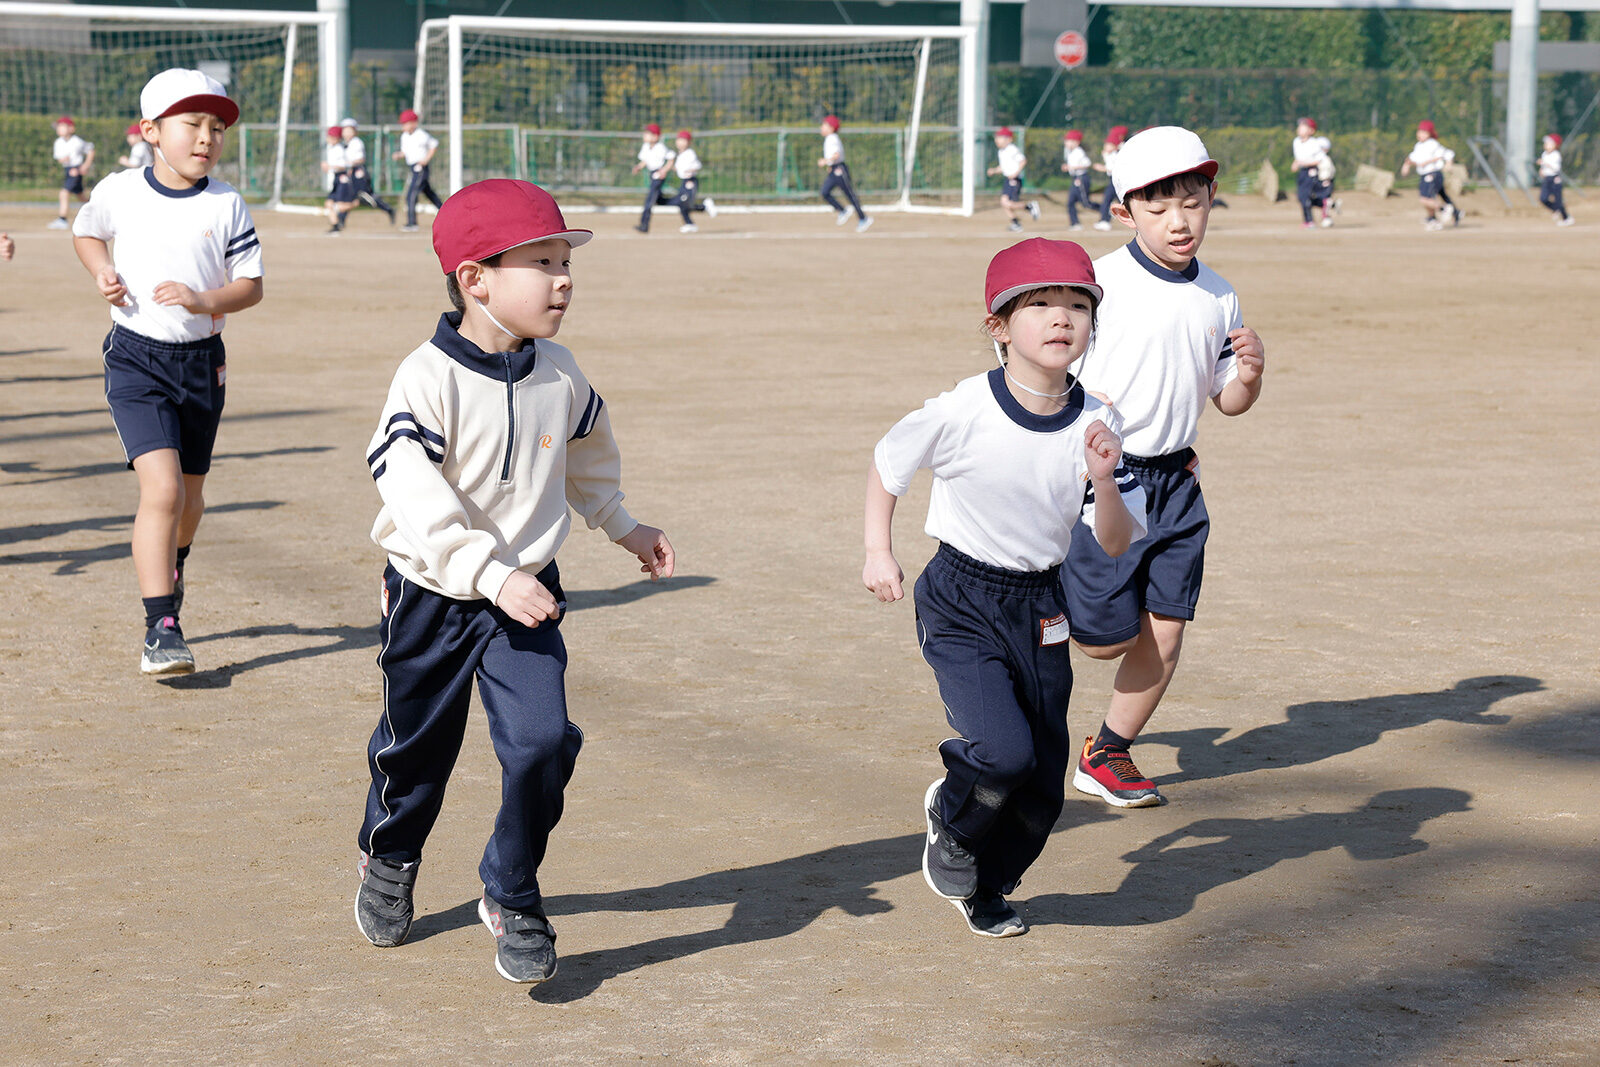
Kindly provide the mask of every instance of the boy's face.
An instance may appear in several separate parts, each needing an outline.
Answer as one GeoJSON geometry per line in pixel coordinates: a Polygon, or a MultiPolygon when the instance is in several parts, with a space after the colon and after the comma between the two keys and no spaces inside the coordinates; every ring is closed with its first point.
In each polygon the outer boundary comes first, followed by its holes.
{"type": "Polygon", "coordinates": [[[356,129],[353,127],[342,127],[340,133],[340,140],[347,142],[356,136],[356,129]]]}
{"type": "Polygon", "coordinates": [[[1547,136],[1542,139],[1543,150],[1547,152],[1554,150],[1556,145],[1553,139],[1547,136]]]}
{"type": "Polygon", "coordinates": [[[71,137],[75,130],[75,126],[70,123],[57,123],[54,128],[58,137],[65,139],[71,137]]]}
{"type": "Polygon", "coordinates": [[[674,142],[677,150],[681,152],[688,148],[690,144],[690,139],[682,137],[677,137],[674,142]]]}
{"type": "Polygon", "coordinates": [[[997,134],[994,138],[994,142],[997,147],[1004,147],[1013,143],[1013,138],[997,134]]]}
{"type": "Polygon", "coordinates": [[[1065,146],[1070,149],[1081,147],[1081,139],[1073,138],[1066,138],[1064,141],[1065,146]]]}
{"type": "Polygon", "coordinates": [[[401,126],[403,133],[409,133],[414,132],[419,126],[418,122],[414,120],[409,120],[402,123],[401,126]]]}
{"type": "Polygon", "coordinates": [[[1205,234],[1215,191],[1215,183],[1203,180],[1187,181],[1173,196],[1147,199],[1141,195],[1130,196],[1124,204],[1113,205],[1112,213],[1120,221],[1136,230],[1138,243],[1149,256],[1170,270],[1184,270],[1196,256],[1205,234]]]}
{"type": "Polygon", "coordinates": [[[643,140],[645,144],[656,144],[660,139],[660,135],[647,130],[643,131],[643,140]]]}
{"type": "Polygon", "coordinates": [[[1296,136],[1303,139],[1310,137],[1315,131],[1307,124],[1301,123],[1296,126],[1296,136]]]}
{"type": "Polygon", "coordinates": [[[1416,132],[1416,140],[1419,142],[1427,140],[1432,136],[1431,132],[1420,127],[1416,132]]]}
{"type": "Polygon", "coordinates": [[[499,267],[481,267],[482,284],[488,293],[474,292],[487,306],[492,315],[518,336],[525,338],[551,338],[558,332],[572,295],[573,283],[570,270],[571,247],[566,240],[555,238],[517,247],[502,254],[499,267]]]}
{"type": "Polygon", "coordinates": [[[221,158],[227,126],[219,117],[205,112],[192,112],[166,116],[158,120],[141,120],[141,127],[147,140],[151,140],[159,150],[158,159],[164,161],[167,167],[186,180],[196,182],[207,175],[221,158]]]}

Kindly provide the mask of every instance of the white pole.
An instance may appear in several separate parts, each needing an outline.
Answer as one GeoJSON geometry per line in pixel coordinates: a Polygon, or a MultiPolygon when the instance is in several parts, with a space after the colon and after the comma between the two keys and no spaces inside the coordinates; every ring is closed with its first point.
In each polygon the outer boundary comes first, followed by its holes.
{"type": "Polygon", "coordinates": [[[332,22],[325,26],[319,36],[319,62],[322,85],[322,113],[320,125],[325,127],[337,124],[347,109],[347,86],[349,57],[348,0],[317,0],[318,12],[333,15],[332,22]]]}
{"type": "Polygon", "coordinates": [[[931,38],[924,38],[921,42],[913,105],[905,156],[905,171],[899,204],[904,207],[909,205],[921,119],[925,87],[932,42],[931,38]]]}
{"type": "Polygon", "coordinates": [[[291,24],[287,30],[287,39],[285,47],[284,72],[280,98],[279,118],[276,141],[276,157],[272,193],[268,207],[275,209],[281,202],[286,149],[287,127],[296,54],[296,47],[299,27],[291,24]]]}
{"type": "Polygon", "coordinates": [[[463,149],[462,124],[463,120],[462,85],[463,72],[461,25],[452,17],[448,24],[448,82],[450,149],[450,193],[457,191],[463,186],[463,149]]]}
{"type": "Polygon", "coordinates": [[[1538,80],[1537,57],[1539,10],[1539,0],[1514,0],[1511,19],[1505,153],[1507,172],[1507,183],[1526,190],[1530,187],[1534,150],[1538,80]]]}
{"type": "Polygon", "coordinates": [[[962,213],[969,216],[973,213],[979,171],[979,130],[985,120],[988,50],[989,0],[961,0],[960,15],[962,27],[971,31],[962,41],[960,113],[963,182],[962,213]]]}

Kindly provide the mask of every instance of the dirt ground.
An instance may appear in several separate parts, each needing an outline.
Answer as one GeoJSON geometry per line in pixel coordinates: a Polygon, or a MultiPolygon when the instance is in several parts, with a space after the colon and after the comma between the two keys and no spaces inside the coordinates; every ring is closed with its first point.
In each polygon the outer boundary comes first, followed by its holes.
{"type": "MultiPolygon", "coordinates": [[[[476,912],[476,865],[498,798],[498,772],[479,712],[423,864],[413,938],[395,950],[369,947],[350,917],[367,740],[380,710],[374,636],[381,554],[366,538],[378,501],[362,458],[395,363],[429,334],[445,301],[425,234],[401,235],[368,211],[337,241],[312,217],[259,213],[268,297],[227,325],[231,389],[183,617],[201,672],[162,683],[137,674],[140,612],[127,545],[136,496],[103,405],[99,351],[107,312],[44,208],[0,207],[18,257],[0,265],[0,788],[0,1061],[17,1064],[438,1062],[1387,1064],[1594,1063],[1600,1032],[1600,671],[1600,448],[1600,270],[1592,220],[1558,231],[1545,218],[1472,215],[1458,231],[1423,233],[1412,199],[1352,196],[1334,230],[1301,232],[1294,207],[1238,198],[1217,213],[1202,256],[1234,283],[1269,352],[1264,399],[1244,418],[1206,414],[1200,445],[1213,526],[1205,593],[1172,691],[1136,751],[1171,803],[1121,812],[1076,793],[1016,900],[1032,932],[1004,942],[974,938],[919,876],[920,802],[946,729],[906,603],[884,608],[859,586],[862,479],[874,440],[926,397],[991,364],[977,331],[984,264],[1008,239],[992,209],[972,220],[886,215],[862,237],[819,216],[722,216],[693,236],[632,233],[629,213],[583,216],[601,236],[577,254],[577,301],[562,334],[607,400],[623,447],[630,509],[674,539],[680,576],[651,587],[624,553],[582,529],[563,548],[572,713],[588,737],[542,877],[563,955],[558,977],[532,990],[500,980],[476,912]]],[[[1079,738],[1100,722],[1110,671],[1084,660],[1069,719],[1079,738]]],[[[925,479],[902,505],[896,543],[909,572],[927,559],[925,479]]],[[[1123,236],[1076,234],[1098,255],[1123,236]]],[[[1058,207],[1035,232],[1067,236],[1058,207]]]]}

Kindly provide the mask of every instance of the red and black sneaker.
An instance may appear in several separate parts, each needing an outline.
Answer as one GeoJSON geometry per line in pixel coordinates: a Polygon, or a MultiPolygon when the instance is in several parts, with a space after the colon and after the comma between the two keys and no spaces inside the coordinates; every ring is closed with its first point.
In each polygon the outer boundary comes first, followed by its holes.
{"type": "Polygon", "coordinates": [[[1106,747],[1091,751],[1094,739],[1087,738],[1073,778],[1074,787],[1084,793],[1097,796],[1117,807],[1142,807],[1160,805],[1166,803],[1156,785],[1139,771],[1126,749],[1106,747]]]}

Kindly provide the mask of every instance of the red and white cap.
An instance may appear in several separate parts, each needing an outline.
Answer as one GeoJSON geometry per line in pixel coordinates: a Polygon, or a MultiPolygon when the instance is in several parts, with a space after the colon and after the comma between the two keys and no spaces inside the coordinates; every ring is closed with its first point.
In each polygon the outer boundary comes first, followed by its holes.
{"type": "Polygon", "coordinates": [[[1110,128],[1106,137],[1106,142],[1115,145],[1120,145],[1127,139],[1129,132],[1129,128],[1125,125],[1117,125],[1110,128]]]}
{"type": "Polygon", "coordinates": [[[356,119],[352,117],[345,117],[340,124],[341,128],[358,129],[359,125],[356,119]]]}
{"type": "Polygon", "coordinates": [[[1211,159],[1200,137],[1188,129],[1175,126],[1160,126],[1144,130],[1128,139],[1118,152],[1111,166],[1111,176],[1117,199],[1123,199],[1130,193],[1176,175],[1198,171],[1213,180],[1218,172],[1218,163],[1211,159]]]}
{"type": "Polygon", "coordinates": [[[411,109],[405,109],[398,115],[398,121],[402,123],[409,122],[415,122],[419,121],[419,117],[416,111],[411,109]]]}
{"type": "Polygon", "coordinates": [[[1014,138],[1014,132],[1010,127],[1007,126],[1001,127],[995,131],[995,136],[998,137],[1014,138]]]}
{"type": "Polygon", "coordinates": [[[180,68],[171,68],[154,75],[140,93],[140,111],[142,118],[151,121],[174,114],[201,112],[217,116],[229,127],[239,118],[239,105],[226,95],[226,91],[220,82],[199,70],[180,68]]]}
{"type": "Polygon", "coordinates": [[[128,136],[138,136],[142,135],[141,127],[138,123],[134,123],[127,128],[125,135],[128,136]]]}
{"type": "Polygon", "coordinates": [[[1032,237],[1014,244],[995,255],[988,266],[985,285],[986,306],[991,314],[996,313],[1009,300],[1023,292],[1053,286],[1070,286],[1090,291],[1098,304],[1104,292],[1097,283],[1092,262],[1086,251],[1074,242],[1032,237]]]}
{"type": "Polygon", "coordinates": [[[693,136],[691,131],[687,129],[682,129],[675,134],[678,139],[688,140],[692,140],[693,136]]]}
{"type": "Polygon", "coordinates": [[[1436,129],[1434,123],[1430,120],[1421,120],[1417,125],[1418,132],[1425,132],[1431,136],[1436,135],[1436,129]]]}
{"type": "Polygon", "coordinates": [[[70,115],[63,115],[58,117],[53,124],[58,126],[63,124],[75,127],[75,121],[70,115]]]}
{"type": "Polygon", "coordinates": [[[1545,137],[1553,142],[1558,149],[1563,142],[1563,138],[1560,134],[1552,132],[1545,135],[1545,137]]]}
{"type": "Polygon", "coordinates": [[[1297,125],[1304,125],[1314,132],[1318,129],[1318,125],[1315,119],[1310,117],[1302,117],[1297,120],[1297,125]]]}
{"type": "Polygon", "coordinates": [[[439,210],[432,227],[432,241],[444,273],[452,275],[462,262],[483,260],[516,247],[557,237],[578,248],[594,236],[591,230],[569,228],[555,199],[545,189],[526,181],[511,179],[490,179],[469,184],[449,197],[439,210]]]}
{"type": "Polygon", "coordinates": [[[645,132],[659,137],[661,133],[661,126],[656,123],[649,123],[644,127],[645,132]]]}
{"type": "Polygon", "coordinates": [[[1064,135],[1064,141],[1077,141],[1081,143],[1083,139],[1083,135],[1082,131],[1075,129],[1068,129],[1064,135]]]}
{"type": "Polygon", "coordinates": [[[829,114],[824,117],[821,124],[828,127],[836,131],[840,128],[841,123],[837,115],[829,114]]]}

